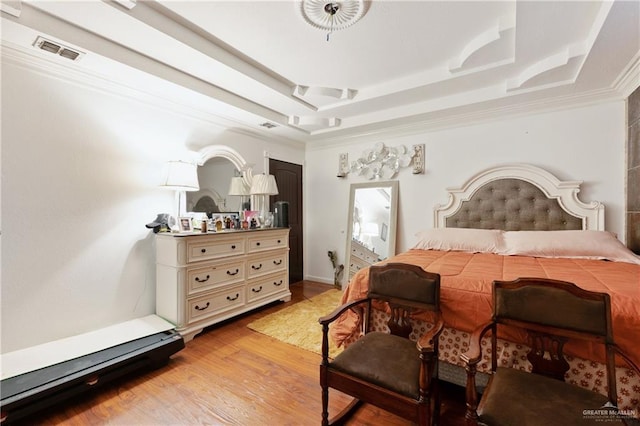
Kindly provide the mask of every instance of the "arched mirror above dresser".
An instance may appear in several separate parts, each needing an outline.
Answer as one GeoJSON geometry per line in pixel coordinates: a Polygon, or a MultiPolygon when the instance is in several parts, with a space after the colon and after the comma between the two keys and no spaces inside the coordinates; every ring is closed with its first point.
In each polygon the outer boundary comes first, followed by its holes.
{"type": "Polygon", "coordinates": [[[252,168],[236,150],[224,145],[211,145],[200,150],[196,155],[198,167],[198,177],[200,190],[186,193],[186,211],[203,212],[208,214],[220,212],[236,212],[243,210],[242,205],[249,197],[242,197],[229,194],[232,178],[240,176],[246,188],[250,188],[252,181],[252,168]]]}

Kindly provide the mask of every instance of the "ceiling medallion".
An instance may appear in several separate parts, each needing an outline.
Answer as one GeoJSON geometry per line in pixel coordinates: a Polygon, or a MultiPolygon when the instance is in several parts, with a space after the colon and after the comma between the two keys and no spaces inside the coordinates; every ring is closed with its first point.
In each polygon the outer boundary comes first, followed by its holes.
{"type": "Polygon", "coordinates": [[[333,1],[327,0],[302,0],[300,3],[300,10],[306,22],[319,29],[330,31],[344,29],[356,23],[364,14],[366,10],[364,0],[337,0],[333,1]]]}

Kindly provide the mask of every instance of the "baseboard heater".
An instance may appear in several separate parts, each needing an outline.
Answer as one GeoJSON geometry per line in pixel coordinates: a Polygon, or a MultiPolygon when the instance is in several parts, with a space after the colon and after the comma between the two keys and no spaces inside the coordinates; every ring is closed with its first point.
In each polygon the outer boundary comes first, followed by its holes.
{"type": "Polygon", "coordinates": [[[51,406],[93,389],[98,388],[122,376],[145,369],[149,370],[165,365],[171,356],[185,347],[183,337],[174,330],[161,332],[120,344],[86,355],[36,370],[5,379],[0,382],[1,396],[0,406],[1,412],[0,422],[7,424],[23,419],[51,406]]]}

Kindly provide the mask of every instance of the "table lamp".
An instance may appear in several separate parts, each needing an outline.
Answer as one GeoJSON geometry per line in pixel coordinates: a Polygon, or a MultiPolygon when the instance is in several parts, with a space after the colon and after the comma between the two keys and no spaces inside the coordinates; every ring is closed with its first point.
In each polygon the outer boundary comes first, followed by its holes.
{"type": "Polygon", "coordinates": [[[251,195],[248,187],[245,183],[243,177],[237,176],[231,178],[230,185],[228,193],[229,196],[240,196],[241,202],[241,210],[248,210],[248,208],[245,208],[245,197],[251,195]]]}
{"type": "Polygon", "coordinates": [[[185,201],[182,196],[184,191],[198,191],[199,187],[197,170],[197,166],[195,164],[182,161],[168,161],[166,169],[166,174],[160,186],[164,188],[176,191],[177,205],[178,205],[176,218],[180,217],[186,209],[185,201]]]}
{"type": "Polygon", "coordinates": [[[258,174],[253,176],[250,192],[251,195],[255,196],[257,210],[260,212],[262,222],[267,216],[269,205],[268,198],[269,196],[278,194],[278,189],[274,175],[258,174]]]}

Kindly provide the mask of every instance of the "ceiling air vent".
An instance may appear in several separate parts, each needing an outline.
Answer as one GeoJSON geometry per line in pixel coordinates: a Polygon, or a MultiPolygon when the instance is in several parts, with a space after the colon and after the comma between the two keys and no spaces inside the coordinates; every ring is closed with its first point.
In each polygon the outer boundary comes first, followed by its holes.
{"type": "Polygon", "coordinates": [[[33,45],[38,48],[45,51],[49,52],[74,61],[79,59],[85,54],[67,46],[51,41],[39,36],[35,41],[33,45]]]}
{"type": "Polygon", "coordinates": [[[76,51],[69,49],[63,48],[59,51],[59,55],[65,58],[67,58],[72,60],[76,60],[80,55],[80,53],[76,51]]]}

